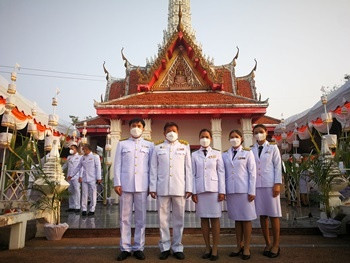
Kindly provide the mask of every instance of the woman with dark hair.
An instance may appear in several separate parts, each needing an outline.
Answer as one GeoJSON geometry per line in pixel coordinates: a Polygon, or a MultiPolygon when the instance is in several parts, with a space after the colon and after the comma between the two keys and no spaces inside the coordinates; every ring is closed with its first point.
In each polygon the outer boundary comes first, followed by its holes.
{"type": "Polygon", "coordinates": [[[230,255],[230,257],[235,257],[242,254],[242,260],[248,260],[250,257],[250,244],[252,228],[252,220],[256,219],[255,204],[254,205],[255,194],[256,172],[256,167],[253,153],[248,149],[242,147],[243,138],[242,133],[238,130],[232,130],[229,135],[229,140],[232,147],[222,155],[225,167],[226,189],[226,195],[228,215],[230,219],[235,221],[235,225],[237,246],[230,255]]]}
{"type": "Polygon", "coordinates": [[[203,254],[202,258],[214,261],[218,259],[218,247],[220,232],[220,220],[222,207],[221,204],[225,197],[225,182],[224,167],[221,152],[210,147],[212,136],[211,130],[206,129],[202,129],[199,134],[201,148],[199,150],[192,153],[192,167],[194,179],[192,200],[196,203],[196,215],[201,218],[201,227],[206,247],[205,253],[203,254]],[[210,224],[213,237],[213,246],[210,245],[210,224]]]}
{"type": "Polygon", "coordinates": [[[262,255],[272,258],[278,257],[280,253],[279,241],[280,237],[280,218],[282,215],[280,201],[280,187],[282,183],[282,169],[280,153],[277,145],[270,143],[266,140],[267,134],[267,128],[263,125],[259,124],[254,127],[253,132],[256,142],[252,149],[255,159],[257,168],[256,197],[255,201],[256,205],[256,213],[260,218],[260,222],[265,242],[265,248],[262,255]],[[270,242],[269,229],[269,217],[272,225],[273,243],[270,242]]]}

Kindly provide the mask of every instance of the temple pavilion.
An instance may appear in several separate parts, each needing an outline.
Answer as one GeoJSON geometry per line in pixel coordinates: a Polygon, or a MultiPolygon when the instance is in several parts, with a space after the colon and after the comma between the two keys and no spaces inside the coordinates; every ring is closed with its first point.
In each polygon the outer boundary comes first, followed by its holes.
{"type": "Polygon", "coordinates": [[[193,150],[199,147],[199,131],[203,128],[210,128],[213,133],[213,147],[220,150],[225,150],[230,147],[228,139],[229,132],[234,128],[243,131],[245,147],[253,144],[252,128],[254,124],[262,123],[267,125],[272,134],[275,126],[280,122],[276,119],[264,115],[269,104],[267,100],[261,100],[257,93],[254,77],[257,66],[256,60],[252,70],[246,76],[236,76],[235,70],[239,53],[238,47],[236,54],[229,63],[222,65],[216,65],[202,53],[201,45],[197,41],[191,22],[190,0],[169,0],[167,30],[164,31],[163,42],[159,45],[157,57],[146,61],[146,66],[136,66],[126,58],[122,50],[122,56],[126,70],[125,78],[114,78],[104,66],[107,82],[104,100],[100,102],[95,101],[94,105],[98,116],[87,121],[87,133],[89,141],[93,145],[103,146],[108,129],[111,135],[112,157],[120,139],[129,137],[128,121],[136,116],[145,119],[146,126],[143,136],[156,141],[164,139],[163,126],[168,121],[175,121],[179,126],[179,138],[188,141],[193,150]]]}

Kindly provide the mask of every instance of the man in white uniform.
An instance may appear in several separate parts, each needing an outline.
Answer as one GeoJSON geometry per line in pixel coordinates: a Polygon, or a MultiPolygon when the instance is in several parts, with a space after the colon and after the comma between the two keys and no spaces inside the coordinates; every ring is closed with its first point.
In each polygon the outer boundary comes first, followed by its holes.
{"type": "Polygon", "coordinates": [[[96,154],[92,153],[91,145],[85,144],[82,148],[84,154],[81,158],[78,165],[73,171],[72,176],[74,176],[79,172],[82,167],[83,171],[80,175],[79,180],[82,184],[82,193],[81,208],[83,216],[89,215],[94,215],[97,199],[97,194],[96,183],[100,184],[102,180],[101,179],[101,165],[99,156],[96,154]],[[91,198],[90,203],[89,212],[87,215],[87,211],[88,195],[91,198]]]}
{"type": "Polygon", "coordinates": [[[64,170],[68,168],[67,173],[67,181],[68,181],[70,185],[69,184],[68,190],[70,194],[69,199],[69,208],[66,212],[74,212],[79,213],[80,211],[80,200],[81,195],[79,179],[82,169],[75,175],[72,174],[73,171],[79,163],[82,156],[78,154],[78,149],[77,145],[71,145],[70,147],[70,151],[69,151],[71,155],[69,155],[66,162],[62,167],[63,171],[64,170]]]}
{"type": "Polygon", "coordinates": [[[120,246],[121,252],[117,258],[118,262],[124,260],[131,255],[132,250],[135,258],[141,260],[145,259],[144,251],[145,237],[146,211],[149,182],[149,164],[151,155],[154,147],[153,143],[141,138],[145,125],[144,120],[136,118],[130,121],[129,125],[131,137],[126,140],[121,140],[118,144],[115,156],[114,171],[114,187],[115,191],[120,197],[120,233],[121,231],[120,246]],[[131,245],[131,230],[133,207],[135,211],[135,222],[134,245],[131,245]]]}
{"type": "Polygon", "coordinates": [[[178,127],[176,123],[171,122],[164,125],[164,133],[166,140],[155,146],[152,156],[151,162],[150,185],[150,193],[153,198],[157,198],[157,204],[160,227],[160,240],[159,245],[161,252],[159,259],[164,260],[169,258],[171,248],[175,257],[181,260],[185,258],[183,252],[182,237],[184,224],[185,200],[191,196],[193,187],[192,182],[192,174],[190,150],[188,143],[178,140],[178,127]],[[170,236],[169,226],[170,220],[170,215],[172,216],[173,232],[173,239],[171,243],[170,236]]]}

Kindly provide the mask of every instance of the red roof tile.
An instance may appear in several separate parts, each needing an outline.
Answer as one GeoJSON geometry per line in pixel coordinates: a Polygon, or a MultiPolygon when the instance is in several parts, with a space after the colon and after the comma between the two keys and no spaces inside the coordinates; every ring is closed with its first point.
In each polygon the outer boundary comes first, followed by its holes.
{"type": "Polygon", "coordinates": [[[121,97],[124,96],[125,92],[125,82],[124,80],[120,80],[118,81],[114,81],[116,82],[112,83],[109,94],[109,100],[116,99],[121,97]]]}
{"type": "Polygon", "coordinates": [[[102,118],[98,116],[99,117],[95,117],[91,119],[86,120],[78,122],[76,125],[78,127],[83,127],[83,125],[84,121],[88,122],[87,123],[88,128],[89,127],[94,126],[99,126],[110,125],[110,121],[107,119],[102,118]]]}
{"type": "Polygon", "coordinates": [[[127,97],[116,100],[103,103],[105,105],[170,105],[201,105],[205,104],[214,105],[220,104],[224,105],[231,104],[253,104],[258,103],[256,101],[232,95],[227,93],[211,92],[150,92],[145,93],[141,93],[137,95],[127,97]]]}
{"type": "Polygon", "coordinates": [[[249,81],[247,80],[237,80],[237,95],[238,95],[249,98],[253,98],[253,95],[251,86],[249,81]]]}
{"type": "Polygon", "coordinates": [[[280,123],[280,120],[266,115],[261,117],[260,117],[254,121],[254,124],[269,124],[276,125],[280,123]]]}

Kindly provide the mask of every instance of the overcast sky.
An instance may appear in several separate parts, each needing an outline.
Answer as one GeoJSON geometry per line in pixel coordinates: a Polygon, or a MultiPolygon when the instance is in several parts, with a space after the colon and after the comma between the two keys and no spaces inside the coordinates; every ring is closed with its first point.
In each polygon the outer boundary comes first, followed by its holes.
{"type": "MultiPolygon", "coordinates": [[[[22,67],[102,76],[103,77],[91,77],[75,75],[59,75],[94,80],[79,80],[23,75],[18,75],[17,88],[20,93],[29,99],[35,101],[47,112],[51,112],[51,99],[54,95],[56,88],[60,89],[58,113],[60,117],[69,120],[69,115],[77,115],[81,119],[88,115],[95,116],[93,99],[99,100],[105,89],[106,82],[102,68],[103,60],[112,76],[121,78],[125,77],[125,69],[119,51],[124,47],[124,53],[132,64],[144,66],[147,58],[157,53],[157,44],[162,42],[162,32],[167,25],[168,0],[62,0],[58,1],[38,0],[0,0],[0,72],[8,81],[11,74],[2,72],[12,70],[1,66],[12,66],[18,62],[22,67]]],[[[192,23],[198,42],[202,43],[204,53],[214,58],[217,66],[231,61],[236,52],[236,46],[240,47],[240,55],[237,61],[236,72],[237,76],[247,75],[254,66],[254,57],[259,61],[255,79],[258,93],[261,93],[263,99],[269,98],[268,115],[279,118],[283,112],[286,118],[300,112],[311,106],[319,99],[321,86],[331,86],[344,84],[344,74],[350,74],[350,0],[296,0],[290,1],[272,0],[191,0],[192,23]]],[[[60,74],[41,71],[31,71],[22,69],[19,73],[43,75],[58,75],[60,74]]]]}

